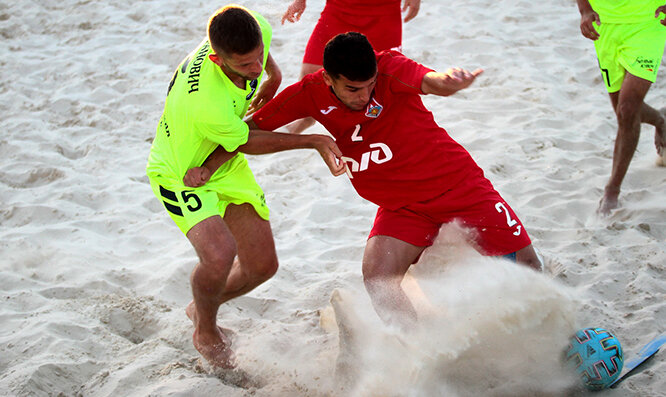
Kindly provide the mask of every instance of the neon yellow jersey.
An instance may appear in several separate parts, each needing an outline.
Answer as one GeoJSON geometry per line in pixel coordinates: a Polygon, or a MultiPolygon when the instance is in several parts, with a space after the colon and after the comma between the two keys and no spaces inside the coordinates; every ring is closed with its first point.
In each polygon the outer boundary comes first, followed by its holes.
{"type": "MultiPolygon", "coordinates": [[[[245,89],[238,88],[208,56],[212,51],[207,38],[187,57],[179,65],[170,84],[164,108],[151,149],[146,170],[148,176],[170,186],[183,184],[182,179],[188,169],[200,166],[219,144],[230,152],[247,142],[249,129],[243,119],[264,73],[256,80],[246,83],[245,89]]],[[[251,12],[256,19],[261,29],[264,46],[263,66],[265,67],[272,37],[272,30],[268,22],[259,14],[251,12]]],[[[247,159],[240,153],[216,170],[215,176],[219,177],[232,170],[247,159]]]]}
{"type": "Polygon", "coordinates": [[[633,23],[644,22],[655,19],[655,12],[658,7],[665,4],[663,0],[589,0],[590,4],[595,12],[599,13],[601,23],[633,23]]]}

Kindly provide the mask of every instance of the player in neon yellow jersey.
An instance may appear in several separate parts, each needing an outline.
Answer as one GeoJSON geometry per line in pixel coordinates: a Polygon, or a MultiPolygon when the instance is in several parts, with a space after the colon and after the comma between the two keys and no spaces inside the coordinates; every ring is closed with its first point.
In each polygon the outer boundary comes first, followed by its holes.
{"type": "Polygon", "coordinates": [[[611,174],[597,212],[605,216],[620,205],[618,201],[621,186],[638,143],[641,123],[652,124],[655,128],[655,144],[658,155],[666,159],[666,116],[663,111],[658,111],[646,104],[644,99],[651,85],[655,81],[664,51],[666,40],[666,19],[659,20],[660,14],[666,12],[665,0],[577,0],[581,18],[580,28],[583,36],[594,41],[600,68],[618,123],[611,174]]]}
{"type": "Polygon", "coordinates": [[[220,8],[208,22],[208,37],[178,67],[170,83],[164,109],[149,156],[147,171],[152,189],[176,224],[195,248],[199,261],[191,275],[193,299],[186,311],[195,326],[193,341],[195,348],[215,367],[234,368],[234,354],[230,347],[230,340],[216,322],[218,308],[222,303],[248,292],[271,277],[276,272],[278,265],[272,232],[268,221],[269,213],[262,190],[256,182],[243,153],[258,154],[301,148],[313,148],[319,151],[332,173],[338,175],[344,172],[344,164],[338,161],[341,154],[331,137],[321,135],[306,135],[300,136],[255,130],[250,131],[243,119],[249,109],[257,109],[273,97],[281,81],[280,71],[269,53],[272,29],[263,16],[236,5],[220,8]],[[212,172],[200,166],[218,145],[225,150],[212,172]],[[199,174],[186,175],[187,169],[198,167],[199,174]],[[260,85],[265,70],[267,79],[260,85]]]}

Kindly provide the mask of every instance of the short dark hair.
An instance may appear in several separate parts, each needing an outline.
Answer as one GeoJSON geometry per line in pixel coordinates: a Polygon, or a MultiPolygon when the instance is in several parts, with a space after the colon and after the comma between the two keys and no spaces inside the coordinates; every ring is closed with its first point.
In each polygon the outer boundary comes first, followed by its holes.
{"type": "Polygon", "coordinates": [[[233,54],[244,55],[256,49],[260,44],[262,40],[262,34],[258,23],[252,14],[248,10],[241,6],[235,5],[228,5],[218,10],[210,17],[208,25],[208,36],[210,44],[214,51],[219,55],[229,55],[233,54]]]}
{"type": "Polygon", "coordinates": [[[377,68],[376,57],[372,46],[368,40],[363,34],[356,32],[347,32],[336,36],[328,42],[325,48],[323,58],[323,66],[326,72],[331,76],[337,79],[341,75],[352,81],[365,81],[370,79],[377,73],[377,68]]]}

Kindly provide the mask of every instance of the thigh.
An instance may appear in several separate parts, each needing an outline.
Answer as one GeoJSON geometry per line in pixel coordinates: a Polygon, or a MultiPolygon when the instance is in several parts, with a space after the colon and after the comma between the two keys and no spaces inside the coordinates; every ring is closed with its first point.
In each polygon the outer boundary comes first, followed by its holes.
{"type": "Polygon", "coordinates": [[[371,44],[376,51],[393,50],[401,51],[402,39],[402,18],[399,8],[397,12],[385,15],[369,17],[365,19],[359,19],[359,23],[364,24],[358,27],[358,31],[366,35],[371,44]]]}
{"type": "Polygon", "coordinates": [[[307,43],[303,59],[303,63],[318,65],[323,65],[323,54],[325,46],[329,40],[339,33],[343,33],[347,31],[346,24],[337,17],[336,12],[327,5],[322,12],[320,17],[307,43]]]}
{"type": "Polygon", "coordinates": [[[600,71],[606,88],[609,93],[618,92],[620,89],[626,72],[619,59],[619,47],[621,43],[621,38],[619,33],[616,29],[617,24],[603,24],[597,29],[600,36],[594,43],[596,53],[600,71]]]}
{"type": "Polygon", "coordinates": [[[388,236],[416,246],[425,247],[432,245],[434,240],[438,233],[441,223],[434,221],[426,216],[411,210],[403,208],[396,210],[389,210],[379,206],[372,229],[369,235],[369,239],[375,236],[388,236]]]}
{"type": "Polygon", "coordinates": [[[644,99],[652,84],[651,82],[640,77],[635,76],[631,73],[627,73],[618,96],[618,106],[628,106],[635,111],[639,111],[643,103],[644,99]]]}
{"type": "Polygon", "coordinates": [[[622,43],[619,48],[618,53],[619,61],[627,72],[633,75],[654,83],[660,66],[664,51],[664,47],[666,42],[666,27],[660,24],[658,20],[654,19],[653,21],[633,24],[621,25],[623,32],[622,43]]]}
{"type": "Polygon", "coordinates": [[[238,256],[242,266],[246,268],[270,266],[277,261],[277,256],[271,227],[269,222],[258,215],[253,206],[249,204],[244,204],[238,205],[232,204],[227,206],[224,217],[224,221],[233,235],[236,242],[238,252],[238,256]]]}
{"type": "Polygon", "coordinates": [[[479,202],[472,208],[467,209],[454,217],[465,225],[474,229],[475,242],[482,254],[490,256],[498,256],[513,253],[531,244],[531,241],[524,226],[508,203],[497,193],[496,197],[488,198],[479,202]]]}
{"type": "Polygon", "coordinates": [[[397,277],[400,281],[408,269],[416,260],[426,247],[414,245],[393,237],[380,235],[377,235],[370,238],[366,245],[363,261],[363,273],[364,277],[397,277]]]}
{"type": "Polygon", "coordinates": [[[201,266],[206,267],[220,267],[228,273],[230,269],[237,251],[234,237],[229,229],[223,220],[219,215],[214,215],[201,221],[189,229],[186,235],[194,248],[200,260],[201,266]]]}
{"type": "Polygon", "coordinates": [[[412,207],[420,212],[427,213],[437,221],[443,223],[458,222],[463,226],[470,229],[470,236],[477,249],[484,255],[495,256],[505,255],[519,250],[529,245],[531,241],[522,223],[514,211],[486,178],[474,181],[469,181],[437,198],[412,207]]]}
{"type": "Polygon", "coordinates": [[[165,186],[152,179],[150,181],[153,192],[162,203],[165,209],[171,218],[183,234],[187,235],[190,229],[204,220],[217,215],[221,215],[219,205],[219,198],[217,193],[209,190],[190,188],[183,186],[165,186]]]}

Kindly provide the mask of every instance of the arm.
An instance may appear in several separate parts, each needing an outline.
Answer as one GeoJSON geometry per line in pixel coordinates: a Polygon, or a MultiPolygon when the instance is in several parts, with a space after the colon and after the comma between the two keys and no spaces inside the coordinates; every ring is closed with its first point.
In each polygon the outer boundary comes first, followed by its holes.
{"type": "Polygon", "coordinates": [[[459,68],[452,68],[443,73],[437,72],[428,72],[423,78],[421,85],[421,91],[425,94],[432,94],[440,96],[449,96],[460,90],[466,88],[472,84],[477,76],[478,76],[484,71],[481,69],[477,69],[472,72],[459,68]]]}
{"type": "Polygon", "coordinates": [[[596,22],[597,26],[600,26],[600,20],[599,16],[592,8],[588,0],[577,0],[579,11],[581,15],[580,29],[583,36],[589,39],[593,40],[597,40],[599,37],[599,35],[592,24],[596,22]]]}
{"type": "Polygon", "coordinates": [[[265,70],[267,76],[259,88],[251,104],[250,105],[246,114],[249,115],[255,112],[267,103],[271,99],[273,98],[281,83],[282,77],[281,71],[277,64],[269,52],[267,59],[265,70]]]}
{"type": "Polygon", "coordinates": [[[186,186],[195,187],[203,186],[210,178],[215,171],[238,152],[255,155],[273,153],[287,150],[311,148],[316,149],[334,176],[339,176],[345,172],[345,163],[339,160],[342,154],[333,139],[324,135],[298,135],[260,130],[259,131],[253,121],[248,121],[250,128],[248,142],[240,147],[234,152],[227,152],[222,146],[218,146],[208,157],[201,167],[196,167],[188,170],[183,180],[186,186]]]}
{"type": "Polygon", "coordinates": [[[408,22],[417,16],[418,12],[419,12],[421,0],[404,0],[402,10],[403,12],[407,11],[407,12],[404,18],[404,23],[408,22]]]}
{"type": "Polygon", "coordinates": [[[226,162],[235,156],[238,152],[238,150],[231,152],[227,152],[220,144],[207,158],[202,166],[189,169],[186,173],[183,179],[183,183],[189,187],[199,187],[204,185],[210,178],[215,171],[226,162]]]}
{"type": "Polygon", "coordinates": [[[285,13],[282,18],[281,24],[284,25],[285,21],[286,20],[292,23],[299,21],[306,7],[306,0],[294,0],[285,13]]]}
{"type": "Polygon", "coordinates": [[[239,148],[239,151],[249,154],[262,154],[273,153],[287,150],[312,148],[317,150],[333,175],[338,176],[345,172],[345,163],[338,160],[343,156],[334,140],[329,136],[317,134],[300,135],[260,130],[253,120],[249,120],[248,125],[250,128],[250,136],[247,143],[239,148]]]}
{"type": "MultiPolygon", "coordinates": [[[[655,12],[655,18],[659,18],[660,13],[662,13],[666,14],[666,4],[657,8],[655,12]]],[[[665,18],[661,20],[661,24],[665,26],[666,26],[666,18],[665,18]]]]}

